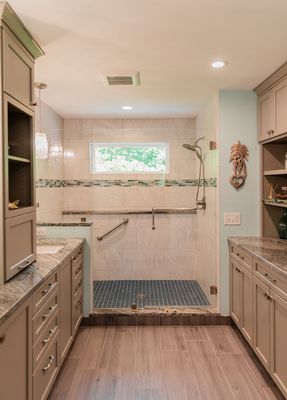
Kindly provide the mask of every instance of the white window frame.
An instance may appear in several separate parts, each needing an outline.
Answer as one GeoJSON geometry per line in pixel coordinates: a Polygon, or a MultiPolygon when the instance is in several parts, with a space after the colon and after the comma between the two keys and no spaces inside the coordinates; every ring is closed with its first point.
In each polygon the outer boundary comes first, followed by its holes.
{"type": "Polygon", "coordinates": [[[112,142],[91,142],[89,145],[90,170],[90,172],[93,175],[125,175],[125,174],[130,175],[142,175],[140,174],[147,175],[145,174],[154,175],[159,175],[168,174],[170,170],[170,143],[166,142],[116,142],[118,143],[112,142]],[[166,166],[165,171],[111,171],[99,172],[95,170],[94,165],[95,165],[94,158],[95,152],[93,147],[121,147],[125,148],[130,147],[158,147],[156,146],[165,147],[166,151],[166,166]]]}

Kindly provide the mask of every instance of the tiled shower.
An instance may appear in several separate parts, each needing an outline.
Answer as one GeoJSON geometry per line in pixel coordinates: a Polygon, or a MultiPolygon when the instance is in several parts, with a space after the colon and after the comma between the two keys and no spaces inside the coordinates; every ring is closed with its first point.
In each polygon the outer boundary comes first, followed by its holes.
{"type": "MultiPolygon", "coordinates": [[[[210,122],[214,105],[212,101],[197,119],[162,119],[158,118],[148,119],[65,120],[62,147],[72,153],[73,157],[63,159],[63,175],[54,181],[51,176],[38,180],[39,192],[62,190],[62,211],[113,211],[113,215],[63,215],[63,221],[78,221],[83,218],[93,222],[93,238],[94,262],[92,268],[92,277],[94,282],[101,282],[115,292],[116,288],[124,285],[110,285],[109,282],[123,281],[128,282],[134,281],[137,286],[140,281],[165,282],[182,281],[196,281],[212,308],[217,306],[217,296],[210,295],[210,286],[217,286],[216,208],[217,184],[216,155],[208,150],[209,140],[215,140],[216,132],[210,122]],[[89,144],[92,142],[108,143],[113,142],[167,142],[170,146],[170,170],[169,174],[121,175],[90,175],[89,144]],[[204,149],[207,173],[206,178],[206,193],[207,209],[196,214],[182,214],[155,215],[155,229],[152,231],[152,215],[140,215],[140,211],[155,208],[195,208],[195,197],[198,162],[193,153],[183,148],[182,143],[192,143],[196,137],[205,135],[204,149]],[[98,242],[97,237],[122,221],[126,215],[117,215],[116,210],[131,210],[138,211],[139,215],[128,215],[129,223],[103,240],[98,242]]],[[[162,290],[155,287],[158,306],[162,306],[160,294],[162,290]]],[[[140,295],[147,297],[146,293],[137,293],[135,301],[140,305],[140,295]]],[[[175,296],[169,296],[172,304],[175,296]]]]}

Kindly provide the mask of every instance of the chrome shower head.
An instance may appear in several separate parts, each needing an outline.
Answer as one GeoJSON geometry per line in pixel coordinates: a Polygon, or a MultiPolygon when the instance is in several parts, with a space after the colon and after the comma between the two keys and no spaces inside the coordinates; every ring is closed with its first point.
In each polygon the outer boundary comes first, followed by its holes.
{"type": "Polygon", "coordinates": [[[195,151],[195,146],[193,145],[187,144],[183,144],[183,147],[189,150],[194,151],[195,151]]]}
{"type": "Polygon", "coordinates": [[[193,145],[189,144],[183,144],[183,147],[194,152],[195,152],[196,156],[198,157],[201,162],[202,160],[202,151],[201,147],[196,144],[193,145]]]}

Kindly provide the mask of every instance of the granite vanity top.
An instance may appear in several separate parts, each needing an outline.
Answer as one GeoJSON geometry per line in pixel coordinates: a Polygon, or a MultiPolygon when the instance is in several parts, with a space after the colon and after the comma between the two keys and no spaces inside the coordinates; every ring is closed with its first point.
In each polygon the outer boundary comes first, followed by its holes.
{"type": "Polygon", "coordinates": [[[287,277],[287,241],[281,239],[258,237],[229,237],[228,241],[233,244],[249,253],[267,266],[287,277]]]}
{"type": "Polygon", "coordinates": [[[79,248],[85,240],[76,238],[69,238],[67,239],[39,239],[37,245],[48,245],[65,246],[61,250],[54,254],[39,254],[36,261],[5,284],[0,285],[0,325],[40,286],[44,281],[48,277],[54,272],[57,267],[64,263],[71,253],[79,248]]]}

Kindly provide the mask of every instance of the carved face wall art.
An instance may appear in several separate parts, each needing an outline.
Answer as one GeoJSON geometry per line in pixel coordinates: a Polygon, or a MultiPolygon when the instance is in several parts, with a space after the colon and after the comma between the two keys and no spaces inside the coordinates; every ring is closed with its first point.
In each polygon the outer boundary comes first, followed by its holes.
{"type": "Polygon", "coordinates": [[[248,151],[247,146],[238,141],[238,143],[231,146],[231,149],[230,162],[232,162],[233,172],[233,174],[229,180],[231,185],[236,189],[238,189],[244,185],[247,176],[247,172],[246,161],[248,161],[248,151]]]}

